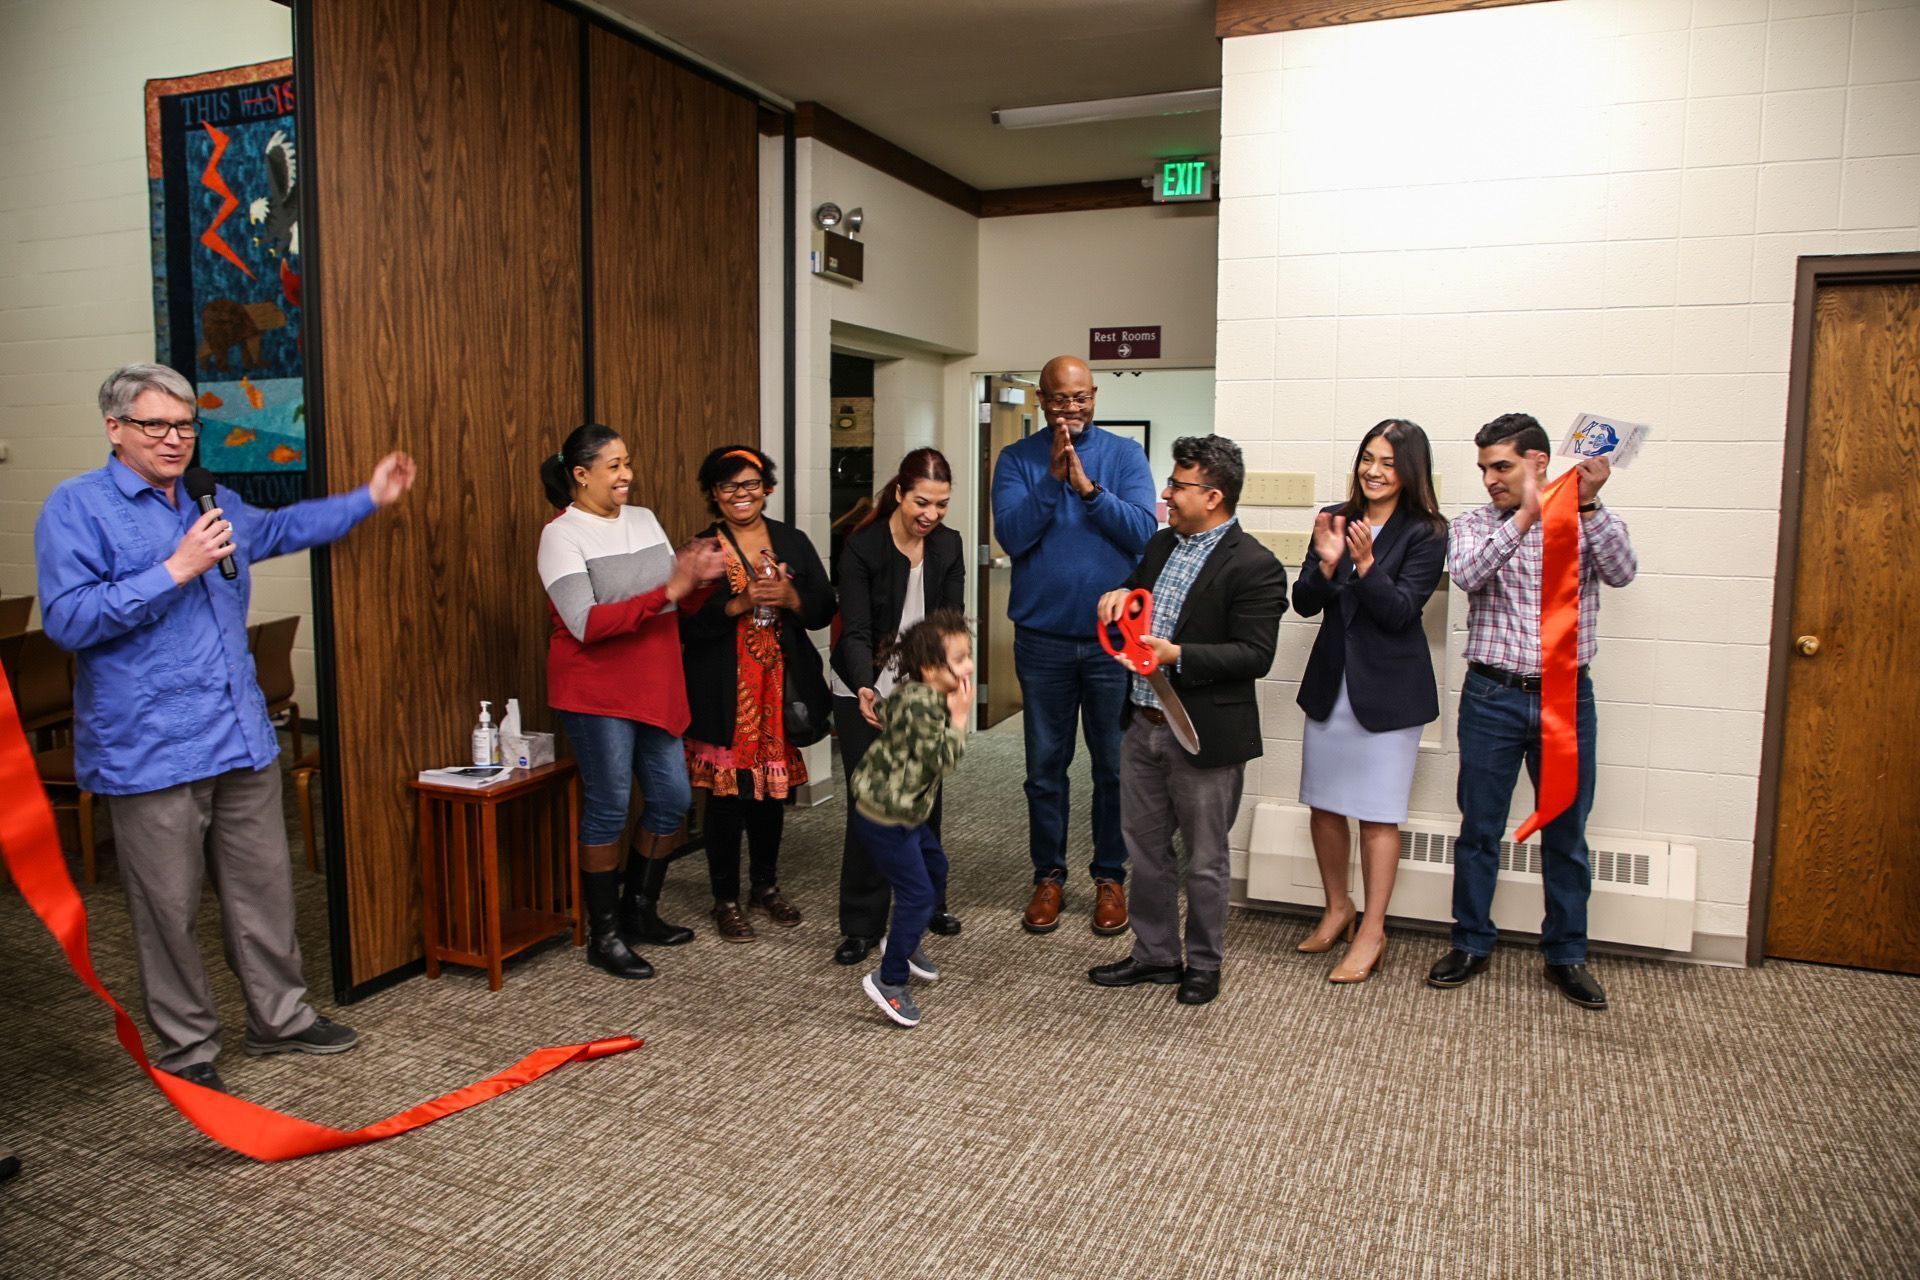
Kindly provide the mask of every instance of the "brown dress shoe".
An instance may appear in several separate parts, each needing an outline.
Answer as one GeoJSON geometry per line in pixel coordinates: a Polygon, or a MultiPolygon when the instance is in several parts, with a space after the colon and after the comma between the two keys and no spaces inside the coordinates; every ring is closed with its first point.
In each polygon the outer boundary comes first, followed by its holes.
{"type": "Polygon", "coordinates": [[[1120,882],[1098,878],[1095,882],[1097,898],[1092,918],[1092,930],[1097,936],[1112,936],[1126,931],[1129,926],[1129,916],[1125,888],[1120,882]]]}
{"type": "Polygon", "coordinates": [[[748,905],[750,909],[765,912],[774,924],[784,927],[794,927],[802,922],[802,914],[786,900],[777,886],[767,886],[750,891],[748,905]]]}
{"type": "Polygon", "coordinates": [[[1058,925],[1063,903],[1063,885],[1059,880],[1047,879],[1035,885],[1033,894],[1024,914],[1022,923],[1026,930],[1033,933],[1044,933],[1053,931],[1058,925]]]}
{"type": "Polygon", "coordinates": [[[712,912],[717,934],[724,942],[743,943],[754,941],[756,933],[736,901],[717,901],[712,912]]]}

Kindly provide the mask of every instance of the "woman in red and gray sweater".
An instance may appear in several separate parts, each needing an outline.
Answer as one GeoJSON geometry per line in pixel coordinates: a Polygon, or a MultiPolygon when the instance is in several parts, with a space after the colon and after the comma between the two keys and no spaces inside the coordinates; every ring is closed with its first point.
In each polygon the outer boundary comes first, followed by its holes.
{"type": "Polygon", "coordinates": [[[690,940],[693,933],[661,922],[656,907],[673,841],[691,801],[681,739],[689,721],[678,633],[678,609],[698,609],[726,563],[716,540],[695,540],[675,551],[651,510],[627,504],[633,475],[628,452],[618,433],[596,423],[575,429],[541,468],[543,487],[559,514],[543,529],[537,563],[554,624],[548,656],[549,703],[560,717],[581,772],[584,800],[580,832],[582,883],[590,924],[589,962],[619,978],[647,978],[654,970],[628,943],[673,945],[690,940]],[[639,778],[644,804],[621,899],[618,865],[633,779],[639,778]]]}

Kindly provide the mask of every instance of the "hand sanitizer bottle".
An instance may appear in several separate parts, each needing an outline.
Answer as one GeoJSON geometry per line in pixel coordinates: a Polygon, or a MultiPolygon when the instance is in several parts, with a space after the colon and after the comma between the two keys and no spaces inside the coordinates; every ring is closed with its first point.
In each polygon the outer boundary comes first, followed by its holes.
{"type": "Polygon", "coordinates": [[[490,701],[482,700],[479,719],[472,733],[472,762],[475,767],[496,766],[499,762],[499,742],[497,732],[492,723],[490,712],[490,701]]]}

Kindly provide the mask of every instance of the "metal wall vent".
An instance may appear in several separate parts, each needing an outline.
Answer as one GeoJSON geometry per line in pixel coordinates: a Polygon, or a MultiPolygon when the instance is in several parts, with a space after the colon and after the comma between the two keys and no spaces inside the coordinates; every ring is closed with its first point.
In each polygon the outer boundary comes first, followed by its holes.
{"type": "MultiPolygon", "coordinates": [[[[1645,887],[1650,884],[1651,858],[1645,853],[1624,852],[1590,846],[1590,864],[1594,880],[1645,887]]],[[[1400,856],[1403,861],[1451,865],[1455,860],[1456,837],[1445,833],[1403,828],[1400,833],[1400,856]]],[[[1536,841],[1522,844],[1502,840],[1499,847],[1500,870],[1538,874],[1542,872],[1541,847],[1536,841]]]]}

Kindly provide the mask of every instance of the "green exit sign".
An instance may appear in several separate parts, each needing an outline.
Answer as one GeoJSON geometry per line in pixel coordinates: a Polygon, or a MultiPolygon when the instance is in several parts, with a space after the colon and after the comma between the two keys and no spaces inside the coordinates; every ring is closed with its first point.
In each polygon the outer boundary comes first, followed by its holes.
{"type": "Polygon", "coordinates": [[[1201,159],[1186,159],[1164,161],[1158,169],[1153,186],[1153,198],[1155,202],[1206,201],[1213,198],[1214,172],[1208,161],[1201,159]]]}

